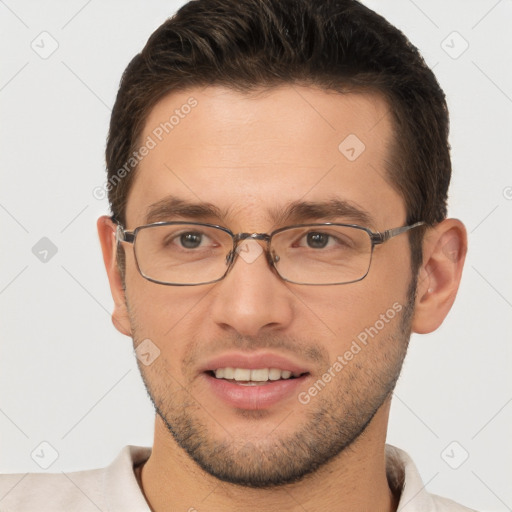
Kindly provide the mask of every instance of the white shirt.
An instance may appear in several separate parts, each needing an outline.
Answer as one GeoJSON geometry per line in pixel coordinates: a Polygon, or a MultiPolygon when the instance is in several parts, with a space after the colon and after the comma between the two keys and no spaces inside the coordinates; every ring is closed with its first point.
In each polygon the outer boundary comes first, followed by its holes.
{"type": "MultiPolygon", "coordinates": [[[[125,446],[112,463],[105,468],[77,472],[48,474],[44,473],[8,474],[0,476],[0,511],[5,512],[151,512],[138,484],[134,471],[134,466],[141,464],[149,458],[152,449],[147,447],[125,446]]],[[[388,481],[392,489],[397,489],[401,495],[397,512],[477,512],[452,501],[427,492],[416,467],[407,453],[390,445],[386,445],[386,464],[388,481]]]]}

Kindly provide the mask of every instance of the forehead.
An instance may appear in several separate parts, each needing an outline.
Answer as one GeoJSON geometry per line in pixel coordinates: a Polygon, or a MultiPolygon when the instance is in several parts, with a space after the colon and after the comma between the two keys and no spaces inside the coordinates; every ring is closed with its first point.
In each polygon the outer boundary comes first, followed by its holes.
{"type": "MultiPolygon", "coordinates": [[[[379,95],[367,93],[342,94],[306,87],[289,85],[245,94],[219,86],[190,89],[170,94],[155,105],[148,117],[138,145],[150,148],[140,161],[127,202],[127,225],[140,223],[151,205],[170,195],[189,202],[210,203],[226,213],[226,222],[247,222],[259,225],[270,222],[281,206],[302,201],[318,202],[342,199],[372,213],[377,223],[405,218],[403,201],[386,179],[386,166],[390,160],[390,147],[393,135],[388,105],[379,95]]],[[[244,229],[255,227],[245,225],[244,229]]]]}

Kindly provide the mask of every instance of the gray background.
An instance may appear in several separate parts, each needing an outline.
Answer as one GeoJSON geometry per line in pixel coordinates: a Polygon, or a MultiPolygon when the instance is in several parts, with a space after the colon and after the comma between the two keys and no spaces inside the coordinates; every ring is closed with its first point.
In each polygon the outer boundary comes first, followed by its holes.
{"type": "MultiPolygon", "coordinates": [[[[0,274],[1,339],[0,376],[0,472],[70,471],[108,465],[124,444],[152,444],[153,412],[142,385],[129,339],[116,332],[109,319],[112,304],[97,238],[95,219],[109,210],[106,199],[96,199],[92,191],[104,184],[104,148],[109,116],[122,70],[151,34],[182,2],[74,0],[65,2],[0,0],[1,63],[0,68],[0,215],[2,242],[0,274]]],[[[459,297],[448,319],[435,334],[414,336],[392,407],[388,441],[408,451],[416,462],[428,489],[484,511],[512,511],[512,444],[510,440],[512,421],[511,331],[512,327],[511,255],[512,183],[510,152],[512,141],[512,0],[388,0],[364,2],[402,29],[422,52],[446,91],[451,111],[454,174],[450,202],[450,215],[462,219],[468,228],[470,248],[459,297]]]]}

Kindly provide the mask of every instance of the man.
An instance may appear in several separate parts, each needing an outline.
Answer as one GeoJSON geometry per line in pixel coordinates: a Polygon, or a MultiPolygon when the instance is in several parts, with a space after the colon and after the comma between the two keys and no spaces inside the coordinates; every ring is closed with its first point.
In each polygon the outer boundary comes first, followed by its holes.
{"type": "MultiPolygon", "coordinates": [[[[466,232],[460,221],[446,218],[446,198],[451,171],[445,98],[434,76],[406,38],[382,18],[354,0],[201,0],[189,3],[157,30],[126,69],[112,114],[107,147],[108,187],[112,216],[99,218],[98,229],[114,302],[113,323],[119,331],[133,339],[145,385],[157,412],[153,449],[127,447],[109,468],[64,475],[28,475],[3,502],[4,510],[234,511],[242,510],[457,511],[470,510],[447,499],[428,494],[411,459],[403,451],[385,444],[391,397],[407,351],[410,333],[430,333],[442,323],[456,296],[466,252],[466,232]]],[[[1,485],[9,488],[9,475],[1,485]]]]}

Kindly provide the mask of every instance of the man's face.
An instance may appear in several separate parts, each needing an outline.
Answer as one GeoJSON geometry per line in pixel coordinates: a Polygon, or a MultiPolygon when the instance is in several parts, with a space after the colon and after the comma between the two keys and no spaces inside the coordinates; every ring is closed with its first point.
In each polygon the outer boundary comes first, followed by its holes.
{"type": "MultiPolygon", "coordinates": [[[[271,268],[265,256],[244,259],[240,254],[227,276],[218,283],[196,286],[163,286],[144,279],[137,270],[132,248],[126,243],[126,299],[129,315],[118,322],[131,332],[136,346],[148,338],[161,352],[150,365],[139,364],[147,389],[158,411],[156,432],[182,447],[204,469],[218,478],[251,486],[274,485],[293,481],[320,467],[354,441],[371,422],[384,425],[390,396],[405,356],[410,330],[412,279],[407,235],[401,235],[376,248],[367,278],[349,285],[307,286],[283,282],[271,268]],[[292,371],[296,378],[261,382],[249,382],[215,377],[215,370],[228,367],[242,370],[271,369],[292,371]]],[[[205,222],[225,226],[233,232],[266,233],[293,223],[337,222],[360,223],[357,216],[337,214],[318,215],[311,209],[308,218],[285,218],[289,205],[300,202],[327,204],[333,200],[345,201],[371,218],[366,226],[377,232],[405,224],[406,214],[402,199],[385,179],[392,133],[386,102],[370,94],[335,94],[309,88],[286,86],[257,95],[246,95],[219,87],[192,89],[170,95],[158,103],[147,119],[141,143],[149,136],[158,143],[141,162],[127,202],[126,228],[130,230],[156,220],[205,222]],[[197,216],[198,209],[174,213],[159,208],[160,216],[148,218],[151,206],[171,199],[213,205],[220,213],[197,216]],[[168,134],[157,128],[179,109],[179,120],[168,134]],[[193,97],[198,105],[182,109],[193,97]]]]}

